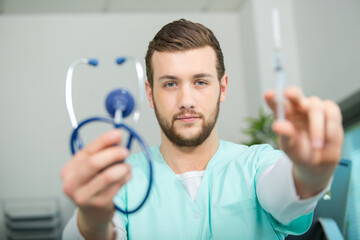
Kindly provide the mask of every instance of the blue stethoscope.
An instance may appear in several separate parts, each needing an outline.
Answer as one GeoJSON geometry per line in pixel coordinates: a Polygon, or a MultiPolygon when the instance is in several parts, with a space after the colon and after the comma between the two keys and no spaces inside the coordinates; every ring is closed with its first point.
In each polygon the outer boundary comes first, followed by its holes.
{"type": "Polygon", "coordinates": [[[93,117],[86,119],[78,124],[75,115],[72,100],[72,82],[74,69],[81,64],[85,64],[93,66],[98,66],[98,60],[85,58],[78,59],[73,62],[68,69],[66,77],[65,93],[66,107],[73,129],[71,136],[70,145],[71,151],[73,155],[84,146],[78,132],[81,127],[91,122],[99,121],[113,124],[117,128],[125,129],[129,134],[129,138],[127,144],[127,148],[130,150],[133,138],[135,138],[139,143],[148,161],[149,169],[149,181],[147,190],[145,196],[138,206],[131,210],[125,210],[121,208],[114,203],[115,208],[119,211],[125,214],[130,214],[139,210],[145,203],[149,195],[153,178],[153,171],[149,149],[147,145],[137,132],[123,122],[123,119],[131,114],[135,107],[135,111],[133,115],[133,121],[135,124],[139,120],[140,114],[140,107],[145,93],[144,86],[144,71],[139,61],[131,57],[120,57],[116,59],[116,63],[120,65],[130,60],[135,66],[138,82],[138,102],[136,103],[130,92],[122,88],[111,91],[107,97],[105,103],[106,108],[111,117],[93,117]]]}

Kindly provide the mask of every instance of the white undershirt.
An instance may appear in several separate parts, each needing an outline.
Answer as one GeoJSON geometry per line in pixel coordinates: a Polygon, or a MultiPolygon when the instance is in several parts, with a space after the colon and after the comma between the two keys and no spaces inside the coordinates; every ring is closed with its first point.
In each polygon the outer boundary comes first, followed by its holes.
{"type": "Polygon", "coordinates": [[[194,171],[186,172],[182,174],[176,174],[179,180],[183,185],[193,201],[195,201],[200,184],[205,173],[205,170],[201,171],[194,171]]]}

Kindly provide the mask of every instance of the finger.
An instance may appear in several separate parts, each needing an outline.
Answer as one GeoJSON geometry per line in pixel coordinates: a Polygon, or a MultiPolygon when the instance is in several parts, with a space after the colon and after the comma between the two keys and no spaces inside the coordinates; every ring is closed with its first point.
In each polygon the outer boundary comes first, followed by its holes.
{"type": "MultiPolygon", "coordinates": [[[[102,135],[87,146],[81,150],[76,153],[71,160],[64,167],[61,172],[61,176],[64,181],[68,178],[72,178],[74,174],[75,176],[74,170],[76,171],[81,168],[84,164],[89,159],[92,154],[105,148],[120,143],[121,136],[120,135],[120,131],[116,129],[112,129],[114,130],[109,131],[102,135]]],[[[66,189],[71,186],[64,185],[64,190],[66,194],[72,189],[66,189]]]]}
{"type": "Polygon", "coordinates": [[[277,133],[280,137],[280,148],[284,150],[292,147],[295,143],[296,130],[293,124],[289,121],[285,120],[286,121],[275,121],[272,126],[273,131],[277,133]]]}
{"type": "Polygon", "coordinates": [[[291,105],[301,111],[306,111],[308,106],[308,102],[301,89],[297,87],[290,87],[285,90],[285,96],[289,101],[291,105]]]}
{"type": "MultiPolygon", "coordinates": [[[[297,106],[303,106],[305,102],[303,101],[306,100],[306,99],[301,89],[297,87],[289,87],[285,89],[284,94],[287,99],[293,104],[297,106]]],[[[270,90],[266,92],[264,96],[266,101],[268,104],[272,109],[276,109],[276,94],[277,94],[274,90],[270,90]]]]}
{"type": "Polygon", "coordinates": [[[93,199],[92,197],[90,204],[95,207],[98,208],[103,208],[111,210],[115,210],[114,206],[114,202],[113,200],[115,196],[126,182],[130,180],[130,176],[129,178],[128,178],[121,184],[114,184],[110,186],[106,189],[100,194],[96,195],[93,199]]]}
{"type": "Polygon", "coordinates": [[[61,173],[62,178],[63,177],[69,169],[74,169],[76,164],[81,164],[89,158],[89,155],[93,154],[98,151],[107,147],[112,146],[116,144],[121,144],[121,134],[119,130],[115,129],[114,129],[105,133],[95,140],[81,150],[77,152],[69,162],[63,169],[61,173]]]}
{"type": "Polygon", "coordinates": [[[291,113],[290,105],[289,104],[286,100],[282,103],[277,102],[276,98],[276,94],[275,92],[270,90],[271,91],[267,91],[264,96],[267,104],[273,112],[275,116],[276,119],[278,114],[277,112],[278,108],[278,104],[283,104],[285,115],[286,115],[289,113],[291,113]]]}
{"type": "MultiPolygon", "coordinates": [[[[90,204],[91,204],[92,199],[96,197],[100,193],[105,191],[110,188],[114,185],[118,185],[118,190],[131,176],[131,169],[130,165],[126,164],[117,164],[100,173],[86,184],[81,187],[74,193],[73,198],[76,203],[80,206],[84,206],[90,204]]],[[[117,193],[115,191],[114,195],[117,193]]]]}
{"type": "Polygon", "coordinates": [[[338,105],[331,101],[328,100],[324,102],[324,107],[326,118],[326,124],[325,143],[325,147],[328,149],[326,150],[331,152],[328,157],[338,161],[341,155],[342,144],[344,133],[342,125],[342,118],[341,111],[338,105]]]}
{"type": "Polygon", "coordinates": [[[94,154],[81,166],[80,167],[82,175],[85,178],[91,178],[100,172],[114,164],[122,162],[129,156],[129,150],[124,147],[114,146],[103,150],[94,154]]]}
{"type": "Polygon", "coordinates": [[[131,174],[129,175],[127,175],[123,180],[113,184],[109,186],[109,187],[98,193],[94,199],[92,204],[96,206],[102,206],[111,203],[112,206],[114,204],[113,200],[116,194],[118,194],[121,188],[130,180],[131,180],[131,174]]]}
{"type": "Polygon", "coordinates": [[[307,101],[309,102],[308,111],[309,134],[313,149],[319,149],[323,148],[324,144],[325,136],[325,114],[322,101],[317,97],[312,97],[307,101]]]}
{"type": "Polygon", "coordinates": [[[289,121],[275,121],[272,126],[273,131],[280,135],[288,137],[290,137],[290,138],[295,135],[295,132],[296,130],[293,124],[289,121]]]}
{"type": "Polygon", "coordinates": [[[119,130],[118,129],[114,129],[105,133],[95,140],[85,147],[83,148],[82,152],[88,154],[93,154],[101,150],[114,145],[116,144],[120,145],[121,143],[121,134],[119,130]]]}
{"type": "Polygon", "coordinates": [[[271,90],[267,91],[264,95],[265,100],[267,104],[274,113],[276,112],[276,103],[275,99],[276,95],[275,91],[271,90]]]}
{"type": "Polygon", "coordinates": [[[273,112],[275,116],[275,118],[278,118],[278,114],[277,112],[278,108],[278,104],[283,104],[285,118],[289,115],[290,115],[297,111],[295,109],[294,111],[294,106],[286,99],[285,98],[283,103],[278,103],[276,99],[276,92],[272,90],[270,90],[266,92],[264,96],[265,99],[267,104],[273,112]]]}
{"type": "Polygon", "coordinates": [[[68,173],[68,174],[64,180],[64,189],[66,193],[72,195],[70,194],[78,188],[78,187],[87,182],[101,171],[110,166],[116,163],[124,161],[129,154],[129,151],[123,147],[113,146],[101,151],[96,154],[91,155],[86,161],[73,163],[72,169],[68,173]]]}

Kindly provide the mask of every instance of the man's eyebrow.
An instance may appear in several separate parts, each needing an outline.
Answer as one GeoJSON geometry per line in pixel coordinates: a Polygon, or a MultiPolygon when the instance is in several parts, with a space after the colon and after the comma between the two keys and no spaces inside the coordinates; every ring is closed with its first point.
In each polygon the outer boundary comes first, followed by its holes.
{"type": "Polygon", "coordinates": [[[171,75],[164,75],[159,77],[159,81],[170,80],[178,80],[178,77],[171,75]]]}
{"type": "Polygon", "coordinates": [[[200,74],[196,74],[192,77],[195,78],[210,78],[208,77],[213,78],[213,75],[212,75],[208,73],[198,73],[200,74]]]}
{"type": "MultiPolygon", "coordinates": [[[[173,75],[171,75],[165,74],[167,75],[163,75],[159,77],[159,81],[172,80],[179,80],[179,78],[173,75]]],[[[193,79],[202,78],[213,78],[214,76],[208,73],[199,73],[192,76],[193,79]]]]}

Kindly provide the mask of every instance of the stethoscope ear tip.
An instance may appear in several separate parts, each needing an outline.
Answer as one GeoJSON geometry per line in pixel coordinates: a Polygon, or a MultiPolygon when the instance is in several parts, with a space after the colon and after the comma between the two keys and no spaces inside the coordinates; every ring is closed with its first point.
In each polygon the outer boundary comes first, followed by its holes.
{"type": "Polygon", "coordinates": [[[126,60],[126,57],[119,57],[116,59],[116,63],[119,65],[123,64],[126,60]]]}
{"type": "Polygon", "coordinates": [[[99,62],[98,61],[97,59],[89,59],[88,62],[88,64],[93,66],[97,66],[99,62]]]}

